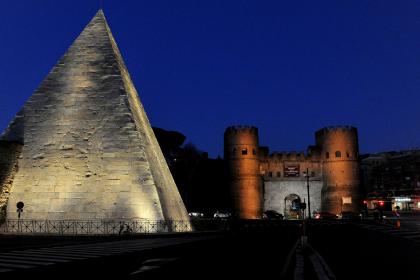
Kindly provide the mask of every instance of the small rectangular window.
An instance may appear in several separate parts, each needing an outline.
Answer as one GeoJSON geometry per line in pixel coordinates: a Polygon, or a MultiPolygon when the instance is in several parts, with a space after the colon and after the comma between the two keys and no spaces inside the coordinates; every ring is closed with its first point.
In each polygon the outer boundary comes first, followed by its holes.
{"type": "Polygon", "coordinates": [[[281,171],[277,172],[277,177],[281,177],[281,172],[279,172],[281,171]]]}
{"type": "Polygon", "coordinates": [[[270,171],[268,175],[270,176],[268,177],[272,177],[273,175],[274,174],[270,171]]]}
{"type": "Polygon", "coordinates": [[[246,149],[242,149],[242,155],[247,155],[247,149],[245,148],[246,149]]]}

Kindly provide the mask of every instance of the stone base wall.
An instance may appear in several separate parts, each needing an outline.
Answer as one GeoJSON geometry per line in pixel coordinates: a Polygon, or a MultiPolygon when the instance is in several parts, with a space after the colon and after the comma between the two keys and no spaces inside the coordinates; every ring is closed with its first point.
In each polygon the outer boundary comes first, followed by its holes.
{"type": "Polygon", "coordinates": [[[5,219],[6,212],[6,208],[10,193],[14,177],[18,169],[18,160],[21,154],[22,145],[12,142],[0,141],[0,223],[5,219]]]}
{"type": "Polygon", "coordinates": [[[358,191],[354,191],[358,189],[357,186],[325,186],[322,191],[322,211],[328,212],[336,214],[341,214],[341,212],[350,212],[359,213],[361,209],[361,197],[358,191]]]}

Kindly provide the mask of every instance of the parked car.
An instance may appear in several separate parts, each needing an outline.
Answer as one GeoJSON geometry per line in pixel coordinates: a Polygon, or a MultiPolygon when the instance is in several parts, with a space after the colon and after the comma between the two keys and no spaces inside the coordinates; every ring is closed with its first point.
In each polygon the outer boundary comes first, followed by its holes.
{"type": "Polygon", "coordinates": [[[349,220],[353,220],[360,219],[361,217],[360,215],[354,212],[348,211],[343,211],[339,216],[339,218],[349,220]]]}
{"type": "Polygon", "coordinates": [[[231,213],[227,212],[217,211],[214,213],[214,218],[229,218],[231,217],[231,213]]]}
{"type": "Polygon", "coordinates": [[[283,220],[284,216],[276,211],[274,210],[268,210],[263,213],[263,217],[267,219],[272,219],[283,220]]]}
{"type": "Polygon", "coordinates": [[[334,214],[329,212],[317,212],[314,214],[314,218],[317,219],[327,219],[331,220],[333,219],[337,219],[337,215],[334,214]]]}
{"type": "Polygon", "coordinates": [[[204,216],[204,214],[199,212],[190,212],[187,214],[191,217],[198,218],[203,218],[204,216]]]}

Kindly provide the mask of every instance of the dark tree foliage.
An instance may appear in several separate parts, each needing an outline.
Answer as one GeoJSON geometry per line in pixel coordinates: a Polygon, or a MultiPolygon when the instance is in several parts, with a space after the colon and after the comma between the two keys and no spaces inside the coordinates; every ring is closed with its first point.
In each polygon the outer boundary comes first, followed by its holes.
{"type": "Polygon", "coordinates": [[[184,135],[178,132],[168,131],[158,128],[153,128],[156,136],[170,168],[172,174],[188,211],[191,212],[201,212],[211,217],[215,211],[230,211],[230,196],[228,187],[224,160],[219,157],[216,159],[209,158],[207,153],[199,150],[191,143],[183,144],[186,138],[184,135]]]}

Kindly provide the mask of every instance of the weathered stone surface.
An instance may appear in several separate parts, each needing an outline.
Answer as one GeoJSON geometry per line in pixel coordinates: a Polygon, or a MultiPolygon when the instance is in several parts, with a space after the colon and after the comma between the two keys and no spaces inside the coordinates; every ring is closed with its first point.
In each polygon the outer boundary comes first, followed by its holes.
{"type": "Polygon", "coordinates": [[[0,222],[4,219],[6,215],[6,208],[9,198],[13,180],[15,176],[18,169],[18,160],[21,154],[22,145],[18,143],[0,141],[0,222]]]}
{"type": "Polygon", "coordinates": [[[19,170],[14,179],[7,209],[7,218],[17,218],[15,206],[18,201],[23,201],[25,205],[23,216],[26,219],[121,219],[188,220],[188,215],[177,189],[117,46],[104,17],[103,12],[99,11],[26,103],[3,135],[3,140],[23,141],[22,157],[19,161],[19,170]]]}
{"type": "MultiPolygon", "coordinates": [[[[273,210],[286,216],[289,209],[286,209],[285,201],[287,197],[291,195],[295,195],[299,197],[303,201],[308,202],[307,184],[306,180],[273,180],[271,181],[266,181],[264,185],[264,211],[273,210]]],[[[324,183],[320,180],[310,180],[310,186],[309,191],[311,208],[311,212],[316,211],[320,211],[321,207],[321,191],[324,183]]]]}

